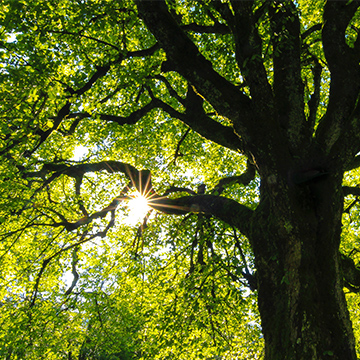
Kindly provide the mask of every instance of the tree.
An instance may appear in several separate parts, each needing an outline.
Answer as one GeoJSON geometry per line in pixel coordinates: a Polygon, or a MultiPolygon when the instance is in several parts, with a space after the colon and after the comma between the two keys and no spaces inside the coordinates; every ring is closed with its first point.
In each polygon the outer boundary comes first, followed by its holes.
{"type": "MultiPolygon", "coordinates": [[[[3,353],[6,358],[46,354],[40,337],[47,333],[48,351],[55,358],[81,356],[86,351],[120,358],[120,351],[138,358],[155,358],[146,339],[158,339],[166,351],[162,358],[182,358],[176,351],[183,341],[198,347],[186,358],[224,358],[245,329],[245,317],[235,318],[245,310],[256,319],[252,298],[256,293],[264,344],[264,359],[356,359],[355,339],[348,309],[354,312],[360,281],[357,229],[360,114],[359,94],[360,28],[359,1],[134,1],[18,1],[4,1],[1,14],[1,127],[2,231],[1,252],[2,307],[7,311],[2,324],[6,334],[3,353]],[[133,188],[145,194],[153,211],[132,237],[130,228],[121,225],[121,214],[133,188]],[[48,322],[56,329],[71,321],[78,326],[58,335],[64,347],[50,350],[54,340],[46,330],[48,322]],[[187,331],[170,347],[169,333],[176,337],[176,325],[187,331]],[[99,331],[105,336],[91,346],[89,336],[99,331]],[[122,312],[127,328],[113,321],[122,312]],[[74,157],[74,152],[85,148],[86,155],[74,157]],[[72,284],[65,281],[64,273],[72,273],[72,284]],[[170,276],[159,270],[166,266],[170,276]],[[98,248],[88,245],[95,240],[98,248]]],[[[252,348],[246,342],[236,355],[246,359],[245,348],[252,348]]],[[[256,339],[256,320],[246,327],[256,339]]]]}

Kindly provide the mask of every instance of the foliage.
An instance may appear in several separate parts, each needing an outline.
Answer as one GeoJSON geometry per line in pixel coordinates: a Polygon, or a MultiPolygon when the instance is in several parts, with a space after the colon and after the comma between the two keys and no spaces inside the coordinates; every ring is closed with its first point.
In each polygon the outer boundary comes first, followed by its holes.
{"type": "MultiPolygon", "coordinates": [[[[257,303],[254,251],[240,223],[247,223],[246,211],[257,209],[260,202],[260,175],[252,158],[235,133],[231,116],[226,115],[227,103],[217,107],[219,101],[203,95],[186,73],[181,73],[171,61],[171,56],[154,37],[138,13],[137,4],[129,0],[30,0],[4,0],[0,6],[0,74],[2,103],[0,107],[0,309],[0,357],[7,359],[259,359],[264,357],[264,345],[257,303]],[[145,218],[131,224],[129,204],[130,188],[136,188],[148,195],[152,209],[145,218]],[[244,208],[220,208],[211,214],[214,204],[200,197],[204,194],[234,200],[244,208]],[[246,220],[234,218],[243,212],[246,220]]],[[[277,41],[285,31],[274,27],[273,17],[287,9],[271,1],[248,2],[257,19],[256,28],[262,43],[260,56],[256,53],[240,59],[237,40],[229,29],[226,10],[232,7],[229,1],[188,1],[167,1],[169,12],[216,72],[248,99],[257,98],[251,89],[251,73],[261,61],[270,86],[274,86],[274,61],[291,46],[277,41]]],[[[328,107],[331,75],[317,26],[322,23],[324,1],[296,1],[302,35],[301,68],[306,118],[315,132],[328,107]]],[[[360,249],[358,237],[359,192],[349,191],[344,207],[341,251],[358,266],[360,249]]],[[[356,338],[360,338],[358,310],[360,282],[347,283],[347,299],[356,338]]],[[[358,47],[359,17],[357,11],[346,31],[346,41],[350,48],[358,47]]],[[[354,165],[345,175],[343,184],[350,190],[359,186],[359,170],[354,165]]]]}

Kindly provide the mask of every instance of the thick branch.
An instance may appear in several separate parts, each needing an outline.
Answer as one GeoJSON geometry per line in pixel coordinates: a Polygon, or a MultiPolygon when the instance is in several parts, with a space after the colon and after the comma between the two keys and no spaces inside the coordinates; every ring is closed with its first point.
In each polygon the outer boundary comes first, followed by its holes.
{"type": "Polygon", "coordinates": [[[76,96],[77,95],[81,95],[83,94],[90,89],[97,80],[105,76],[110,69],[110,64],[106,64],[108,65],[96,67],[98,68],[96,70],[95,72],[91,77],[82,87],[75,91],[76,96]]]}
{"type": "Polygon", "coordinates": [[[315,24],[309,28],[301,34],[301,39],[304,40],[313,33],[322,29],[322,24],[315,24]]]}
{"type": "Polygon", "coordinates": [[[345,63],[352,62],[353,60],[353,52],[346,43],[345,38],[345,32],[350,21],[360,5],[359,1],[346,2],[348,1],[327,1],[327,2],[324,8],[324,25],[322,31],[322,37],[325,56],[327,60],[329,68],[331,72],[341,69],[345,63]]]}
{"type": "MultiPolygon", "coordinates": [[[[135,124],[144,116],[152,110],[158,108],[162,109],[171,116],[180,120],[192,128],[192,129],[205,138],[235,151],[242,151],[242,143],[238,136],[236,135],[231,127],[224,126],[205,114],[204,110],[202,110],[201,114],[195,113],[190,111],[185,114],[176,110],[166,103],[159,99],[153,98],[150,102],[142,108],[135,111],[126,117],[114,115],[102,114],[97,115],[103,120],[114,122],[120,125],[129,124],[135,124]]],[[[69,118],[78,117],[91,117],[92,115],[88,113],[73,113],[68,116],[69,118]]],[[[200,98],[199,96],[195,95],[194,98],[200,98]]]]}
{"type": "Polygon", "coordinates": [[[146,177],[149,172],[145,170],[138,170],[130,164],[112,160],[95,163],[87,163],[75,165],[72,165],[52,163],[45,164],[40,171],[32,172],[24,172],[23,175],[26,178],[37,177],[42,178],[48,174],[53,173],[52,177],[56,178],[61,175],[66,175],[70,177],[77,178],[82,177],[85,173],[92,172],[106,171],[110,173],[120,172],[126,175],[133,183],[137,188],[140,187],[140,183],[143,178],[146,177]]]}
{"type": "MultiPolygon", "coordinates": [[[[267,75],[262,58],[262,42],[257,30],[256,21],[257,20],[253,12],[253,1],[230,1],[235,14],[234,20],[229,23],[232,30],[236,46],[236,56],[237,62],[244,78],[249,85],[252,98],[254,99],[256,111],[266,115],[266,121],[269,122],[273,109],[273,98],[271,89],[267,79],[267,75]]],[[[224,9],[220,7],[219,9],[223,14],[229,18],[224,9]]],[[[259,124],[257,126],[263,126],[259,124]]]]}
{"type": "MultiPolygon", "coordinates": [[[[279,157],[284,158],[283,154],[288,154],[287,142],[280,130],[278,121],[274,115],[273,100],[271,91],[264,72],[261,55],[259,59],[254,58],[254,64],[260,65],[252,68],[255,78],[258,69],[260,76],[253,81],[261,81],[258,85],[253,87],[258,93],[251,93],[252,100],[257,98],[257,102],[253,101],[235,86],[217,73],[212,67],[211,63],[201,54],[195,44],[190,40],[171,16],[164,0],[156,1],[144,1],[136,0],[140,16],[166,52],[168,61],[171,65],[170,69],[176,71],[185,77],[199,95],[207,100],[214,108],[218,114],[231,120],[235,131],[241,138],[243,143],[242,150],[252,152],[255,157],[261,153],[263,162],[272,162],[274,158],[279,157]],[[274,149],[279,153],[266,159],[267,154],[274,153],[274,149]]],[[[250,26],[251,37],[246,40],[256,51],[251,50],[249,54],[261,54],[261,46],[256,42],[259,38],[254,22],[250,26]]],[[[189,126],[195,129],[195,122],[204,120],[200,118],[192,121],[189,126]]],[[[248,7],[247,2],[233,2],[241,6],[248,7]]],[[[204,126],[201,134],[207,137],[204,126]]],[[[249,22],[241,16],[237,19],[249,22]]],[[[256,159],[259,165],[260,159],[256,159]]],[[[227,5],[220,3],[223,7],[227,5]]],[[[239,29],[243,27],[240,23],[239,29]]]]}
{"type": "Polygon", "coordinates": [[[297,150],[303,148],[304,140],[305,135],[308,139],[312,132],[306,131],[306,124],[304,110],[304,97],[303,84],[301,76],[300,51],[301,47],[300,42],[300,23],[297,11],[292,1],[284,3],[276,2],[271,8],[271,16],[273,52],[274,72],[274,91],[279,119],[282,126],[287,132],[291,147],[297,150]]]}
{"type": "Polygon", "coordinates": [[[145,49],[134,51],[129,52],[126,54],[126,58],[137,57],[145,57],[154,54],[156,50],[160,49],[160,47],[158,43],[155,43],[154,45],[147,49],[145,49]]]}
{"type": "Polygon", "coordinates": [[[344,280],[345,280],[345,285],[350,291],[355,292],[360,292],[360,268],[356,266],[353,260],[349,257],[345,255],[341,254],[341,262],[344,280]]]}
{"type": "MultiPolygon", "coordinates": [[[[177,117],[189,126],[195,131],[209,140],[211,140],[230,149],[243,151],[243,145],[240,138],[236,135],[231,127],[224,126],[206,115],[203,106],[203,100],[194,90],[191,86],[189,86],[186,101],[186,114],[181,114],[181,119],[178,115],[177,117]]],[[[176,115],[169,112],[169,106],[163,103],[163,109],[168,112],[172,116],[176,115]]]]}
{"type": "Polygon", "coordinates": [[[211,192],[213,194],[217,194],[217,195],[221,194],[226,186],[232,184],[237,184],[248,185],[255,177],[255,166],[253,165],[248,161],[246,170],[243,174],[236,176],[232,176],[221,179],[211,192]]]}
{"type": "Polygon", "coordinates": [[[113,200],[107,207],[89,216],[84,206],[80,203],[80,209],[85,216],[76,222],[72,223],[68,221],[60,214],[58,214],[62,222],[49,225],[55,227],[64,226],[68,231],[72,231],[85,224],[87,224],[98,218],[104,218],[108,212],[114,211],[122,200],[127,199],[124,197],[130,186],[134,186],[140,193],[149,193],[152,187],[150,179],[150,172],[146,170],[139,170],[128,164],[111,160],[91,164],[87,163],[70,166],[66,164],[49,163],[44,165],[40,171],[30,172],[23,172],[22,175],[25,178],[38,178],[45,179],[47,175],[51,174],[35,192],[30,198],[30,202],[35,194],[41,191],[57,178],[62,175],[66,175],[75,179],[75,191],[79,196],[80,192],[81,180],[85,173],[102,171],[104,170],[110,173],[119,172],[123,173],[130,180],[130,185],[126,186],[118,197],[113,200]]]}
{"type": "Polygon", "coordinates": [[[358,187],[342,186],[343,194],[345,196],[351,195],[360,196],[360,188],[358,187]]]}
{"type": "Polygon", "coordinates": [[[182,215],[192,212],[202,212],[216,217],[228,224],[237,228],[245,235],[249,233],[251,224],[251,220],[253,215],[253,211],[247,207],[231,199],[223,197],[211,195],[198,195],[194,196],[187,196],[175,199],[170,199],[162,197],[155,197],[150,200],[149,205],[156,210],[167,214],[182,215]]]}
{"type": "Polygon", "coordinates": [[[345,170],[346,171],[350,171],[356,168],[360,167],[360,155],[357,156],[353,158],[353,159],[348,165],[345,170]]]}
{"type": "Polygon", "coordinates": [[[264,2],[264,6],[261,6],[255,14],[253,10],[254,1],[237,1],[231,1],[231,10],[228,3],[213,1],[211,4],[221,15],[227,22],[232,31],[236,47],[236,59],[247,86],[249,86],[252,100],[252,112],[249,116],[252,120],[245,122],[233,121],[235,132],[241,136],[244,143],[244,148],[254,156],[259,166],[265,163],[270,166],[274,159],[279,157],[284,159],[283,155],[288,153],[288,140],[282,130],[276,113],[275,100],[273,94],[264,65],[264,61],[262,51],[262,41],[258,31],[259,27],[257,23],[261,15],[268,6],[268,2],[264,2]],[[269,158],[266,154],[272,154],[269,158]]]}
{"type": "Polygon", "coordinates": [[[24,177],[38,177],[43,178],[46,174],[54,172],[51,177],[53,179],[63,174],[74,178],[78,178],[89,172],[93,172],[105,170],[110,173],[117,172],[123,172],[129,179],[132,183],[124,189],[119,196],[112,201],[107,207],[91,215],[80,219],[76,223],[71,223],[65,220],[63,216],[59,215],[63,221],[60,223],[55,223],[51,226],[64,226],[68,231],[72,231],[88,223],[97,218],[102,218],[106,216],[108,212],[112,213],[113,220],[115,210],[121,201],[128,199],[125,195],[129,186],[135,186],[137,190],[148,197],[149,201],[149,206],[159,211],[169,214],[180,215],[192,212],[203,212],[217,217],[232,226],[236,227],[246,235],[249,230],[249,225],[253,211],[233,200],[223,197],[211,195],[199,195],[182,197],[177,199],[169,199],[164,196],[159,196],[152,187],[150,171],[144,170],[138,170],[134,167],[128,164],[116,161],[104,161],[98,163],[69,166],[65,164],[45,164],[41,171],[24,173],[24,177]]]}
{"type": "Polygon", "coordinates": [[[316,121],[316,116],[318,107],[320,102],[321,82],[322,67],[319,62],[315,59],[314,58],[315,63],[314,67],[312,69],[313,76],[314,80],[313,79],[314,87],[314,91],[309,101],[308,102],[309,112],[309,116],[308,120],[310,128],[310,129],[314,129],[314,128],[316,121]]]}
{"type": "Polygon", "coordinates": [[[239,91],[237,88],[222,77],[212,68],[212,64],[203,57],[197,48],[186,35],[171,16],[164,1],[140,1],[136,1],[140,15],[165,51],[173,69],[182,75],[195,86],[198,92],[202,94],[214,107],[218,113],[234,121],[237,120],[241,122],[250,122],[250,99],[239,91]]]}
{"type": "Polygon", "coordinates": [[[348,148],[345,153],[351,156],[352,149],[355,135],[350,133],[354,130],[350,121],[350,117],[354,109],[359,93],[360,74],[359,67],[359,56],[346,44],[345,37],[345,32],[349,23],[360,4],[357,0],[352,2],[328,1],[325,6],[324,13],[324,26],[322,32],[323,47],[325,55],[331,74],[330,94],[328,107],[325,115],[321,121],[317,129],[316,134],[318,141],[328,154],[331,150],[338,155],[341,148],[343,148],[343,143],[346,142],[348,148]],[[334,146],[338,141],[338,146],[334,146]]]}

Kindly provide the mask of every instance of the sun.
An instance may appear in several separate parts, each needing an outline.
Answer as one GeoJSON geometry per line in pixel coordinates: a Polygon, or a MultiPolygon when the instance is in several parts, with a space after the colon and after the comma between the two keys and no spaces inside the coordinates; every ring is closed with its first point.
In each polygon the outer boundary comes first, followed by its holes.
{"type": "Polygon", "coordinates": [[[146,215],[151,208],[148,204],[148,200],[145,196],[138,192],[136,192],[136,193],[132,195],[130,200],[128,202],[127,207],[128,207],[130,211],[125,222],[131,225],[134,225],[143,220],[146,215]]]}

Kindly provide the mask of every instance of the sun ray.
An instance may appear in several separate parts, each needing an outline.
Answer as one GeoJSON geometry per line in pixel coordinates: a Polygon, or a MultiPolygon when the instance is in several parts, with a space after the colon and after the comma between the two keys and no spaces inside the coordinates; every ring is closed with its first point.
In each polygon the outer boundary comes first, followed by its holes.
{"type": "Polygon", "coordinates": [[[145,218],[147,214],[151,209],[148,203],[148,200],[145,195],[144,195],[137,191],[134,194],[130,195],[130,199],[128,202],[127,207],[128,207],[130,211],[125,222],[131,225],[134,225],[140,222],[145,218]]]}

